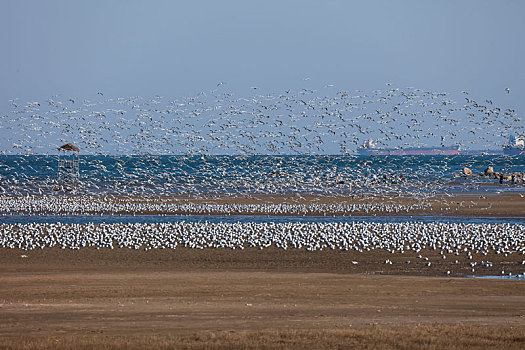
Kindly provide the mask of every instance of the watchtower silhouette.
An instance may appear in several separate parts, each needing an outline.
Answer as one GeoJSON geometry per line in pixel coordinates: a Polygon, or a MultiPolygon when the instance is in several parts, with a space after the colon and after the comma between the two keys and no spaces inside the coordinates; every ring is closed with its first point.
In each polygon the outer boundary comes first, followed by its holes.
{"type": "Polygon", "coordinates": [[[59,153],[58,156],[58,164],[57,177],[59,184],[63,185],[66,184],[76,184],[79,178],[79,148],[69,143],[58,148],[59,153]]]}

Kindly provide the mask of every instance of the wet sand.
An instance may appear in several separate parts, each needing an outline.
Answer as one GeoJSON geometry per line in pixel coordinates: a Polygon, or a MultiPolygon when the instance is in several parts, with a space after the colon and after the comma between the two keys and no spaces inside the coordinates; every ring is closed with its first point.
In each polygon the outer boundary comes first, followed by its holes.
{"type": "Polygon", "coordinates": [[[314,251],[289,248],[285,250],[271,246],[261,250],[254,248],[237,249],[217,248],[193,249],[189,248],[138,250],[126,248],[107,249],[83,248],[79,250],[63,249],[59,247],[31,250],[0,248],[0,271],[6,273],[62,273],[103,271],[144,273],[151,272],[220,271],[278,272],[305,273],[313,272],[320,273],[419,276],[501,276],[501,271],[515,275],[525,273],[525,255],[519,252],[511,254],[500,254],[490,253],[486,255],[472,251],[472,260],[465,253],[451,254],[444,261],[440,249],[423,249],[417,253],[410,250],[393,254],[386,250],[378,249],[364,252],[325,249],[314,251]],[[480,261],[492,261],[492,267],[481,266],[480,261]],[[474,272],[470,266],[471,261],[477,263],[474,272]],[[393,264],[384,264],[388,258],[393,264]],[[429,261],[432,266],[426,266],[429,261]]]}

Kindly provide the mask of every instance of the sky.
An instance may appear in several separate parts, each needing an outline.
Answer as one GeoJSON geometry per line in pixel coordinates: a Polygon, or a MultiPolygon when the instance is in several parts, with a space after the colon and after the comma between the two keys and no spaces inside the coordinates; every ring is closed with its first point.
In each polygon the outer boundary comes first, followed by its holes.
{"type": "Polygon", "coordinates": [[[0,114],[12,119],[9,100],[15,98],[23,102],[44,100],[58,94],[67,98],[92,98],[101,92],[106,96],[153,96],[157,94],[171,98],[194,95],[215,87],[220,81],[241,97],[254,86],[277,93],[291,88],[300,88],[307,78],[311,85],[320,87],[330,84],[340,90],[381,89],[388,83],[437,91],[459,92],[465,90],[480,100],[490,99],[504,108],[512,108],[521,116],[525,110],[525,70],[522,63],[525,53],[525,1],[515,0],[492,1],[476,0],[454,1],[227,1],[74,1],[0,0],[0,114]]]}

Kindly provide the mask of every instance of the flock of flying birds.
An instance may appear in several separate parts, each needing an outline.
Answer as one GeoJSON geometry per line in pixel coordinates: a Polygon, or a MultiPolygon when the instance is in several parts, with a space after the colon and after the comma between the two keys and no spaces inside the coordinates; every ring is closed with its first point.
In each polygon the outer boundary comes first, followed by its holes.
{"type": "MultiPolygon", "coordinates": [[[[241,193],[351,193],[359,185],[401,183],[393,174],[402,164],[370,164],[366,162],[348,162],[351,166],[336,166],[319,157],[293,163],[287,158],[249,158],[254,155],[349,155],[366,139],[374,139],[377,145],[404,147],[482,144],[499,146],[509,134],[522,134],[524,125],[514,110],[497,107],[490,99],[481,103],[474,100],[466,90],[459,93],[463,101],[455,102],[448,93],[427,91],[415,88],[397,88],[388,83],[385,90],[361,91],[338,91],[331,85],[315,90],[305,88],[294,91],[290,89],[277,93],[261,93],[254,86],[249,97],[237,97],[226,89],[227,84],[219,83],[216,88],[186,98],[170,99],[160,96],[146,97],[108,98],[101,91],[90,100],[57,95],[44,101],[22,103],[19,98],[11,100],[12,110],[8,115],[0,116],[0,131],[6,135],[1,145],[3,154],[57,155],[57,147],[69,142],[80,148],[81,154],[94,156],[82,164],[84,176],[74,188],[84,193],[101,193],[103,184],[109,184],[111,191],[132,195],[150,193],[162,194],[241,193]],[[217,155],[237,155],[234,159],[212,158],[217,155]],[[160,159],[158,155],[183,155],[178,157],[160,159]],[[141,155],[131,159],[120,156],[141,155]]],[[[57,189],[56,160],[40,163],[21,157],[0,161],[0,194],[51,193],[57,189]]],[[[448,163],[423,167],[410,180],[411,186],[428,181],[425,171],[444,175],[449,169],[448,163]]],[[[391,192],[392,187],[376,186],[375,191],[391,192]]],[[[420,191],[421,187],[412,187],[412,191],[420,191]]]]}
{"type": "Polygon", "coordinates": [[[226,89],[227,84],[219,83],[215,89],[202,92],[192,97],[169,99],[162,96],[108,98],[101,91],[92,99],[82,99],[56,95],[44,101],[23,102],[19,99],[11,99],[12,112],[0,117],[0,126],[6,130],[6,139],[2,144],[3,154],[55,154],[56,147],[68,142],[75,144],[85,154],[120,154],[127,155],[184,154],[188,155],[231,154],[251,155],[258,154],[350,154],[366,139],[374,139],[378,146],[401,147],[433,146],[461,144],[465,148],[474,145],[500,147],[509,134],[523,134],[524,124],[514,109],[497,107],[492,100],[475,101],[466,90],[460,93],[460,102],[454,102],[449,93],[428,91],[415,88],[397,88],[388,83],[386,89],[369,91],[338,91],[330,84],[318,90],[304,88],[296,91],[290,89],[277,93],[259,93],[260,89],[254,87],[251,91],[257,93],[244,97],[237,97],[226,89]]]}

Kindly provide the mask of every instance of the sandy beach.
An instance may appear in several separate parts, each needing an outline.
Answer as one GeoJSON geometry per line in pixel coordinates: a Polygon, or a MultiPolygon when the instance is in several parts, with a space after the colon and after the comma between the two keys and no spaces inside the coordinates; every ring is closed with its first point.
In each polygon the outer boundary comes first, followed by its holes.
{"type": "MultiPolygon", "coordinates": [[[[265,349],[298,348],[426,348],[486,349],[491,348],[521,349],[525,341],[525,280],[470,278],[469,261],[490,260],[492,265],[475,271],[477,275],[523,274],[523,254],[473,254],[473,260],[463,253],[443,261],[439,250],[428,249],[392,254],[385,249],[359,252],[334,250],[310,251],[270,247],[263,249],[191,249],[187,248],[142,250],[85,248],[77,250],[55,248],[28,250],[0,248],[0,347],[9,349],[90,348],[146,348],[219,349],[252,348],[265,349]]],[[[186,196],[149,198],[91,197],[91,201],[164,205],[177,204],[244,204],[337,205],[359,204],[426,205],[408,213],[376,211],[354,211],[351,215],[396,215],[519,217],[525,216],[525,201],[519,194],[491,195],[470,195],[465,196],[421,198],[391,197],[255,196],[186,196]]],[[[348,213],[312,211],[305,215],[348,215],[348,213]]],[[[145,211],[133,214],[174,214],[163,210],[145,211]]],[[[196,214],[189,211],[175,214],[196,214]]],[[[263,211],[249,215],[264,215],[263,211]]],[[[245,213],[227,212],[232,215],[245,213]]]]}
{"type": "MultiPolygon", "coordinates": [[[[401,260],[408,257],[396,257],[392,266],[380,263],[388,252],[355,253],[330,251],[310,252],[270,248],[263,251],[252,250],[190,249],[136,251],[127,249],[105,250],[86,249],[78,250],[46,249],[26,252],[13,249],[0,249],[0,340],[0,346],[6,348],[86,348],[163,347],[232,349],[239,347],[268,349],[289,348],[341,348],[349,346],[381,348],[520,348],[525,340],[525,281],[442,277],[445,266],[439,266],[439,256],[430,257],[437,267],[429,271],[422,263],[409,270],[401,260]]],[[[509,259],[503,258],[494,264],[518,267],[517,256],[509,259]]]]}

